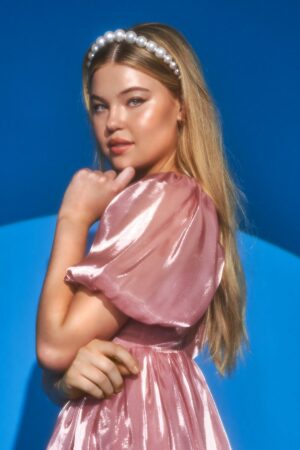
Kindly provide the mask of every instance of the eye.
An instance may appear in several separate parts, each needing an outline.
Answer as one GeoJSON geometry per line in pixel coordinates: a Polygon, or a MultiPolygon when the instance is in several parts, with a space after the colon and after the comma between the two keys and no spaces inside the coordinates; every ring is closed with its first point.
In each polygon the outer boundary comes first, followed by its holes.
{"type": "MultiPolygon", "coordinates": [[[[139,97],[133,97],[128,100],[128,103],[134,102],[134,106],[138,106],[136,105],[143,103],[145,100],[143,98],[139,97]]],[[[100,108],[106,106],[102,103],[97,103],[99,104],[93,104],[92,107],[92,111],[95,113],[101,112],[104,110],[100,108]]]]}
{"type": "MultiPolygon", "coordinates": [[[[138,103],[139,104],[144,102],[145,100],[143,98],[139,97],[133,97],[129,99],[128,103],[132,102],[133,101],[137,101],[138,103]]],[[[136,102],[135,105],[137,104],[136,102]]]]}
{"type": "Polygon", "coordinates": [[[99,111],[99,107],[103,106],[103,104],[93,104],[92,107],[92,111],[94,112],[98,112],[100,111],[101,113],[101,108],[99,111]]]}

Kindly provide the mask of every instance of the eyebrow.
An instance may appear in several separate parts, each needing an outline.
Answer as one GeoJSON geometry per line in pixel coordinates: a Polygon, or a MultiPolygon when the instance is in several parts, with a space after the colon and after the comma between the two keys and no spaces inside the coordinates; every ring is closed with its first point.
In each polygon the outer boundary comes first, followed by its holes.
{"type": "MultiPolygon", "coordinates": [[[[146,88],[144,88],[140,86],[132,86],[120,92],[118,95],[119,96],[123,94],[127,93],[134,90],[138,90],[150,92],[150,90],[146,88]]],[[[91,99],[105,100],[104,98],[95,94],[92,94],[91,97],[91,99]]]]}

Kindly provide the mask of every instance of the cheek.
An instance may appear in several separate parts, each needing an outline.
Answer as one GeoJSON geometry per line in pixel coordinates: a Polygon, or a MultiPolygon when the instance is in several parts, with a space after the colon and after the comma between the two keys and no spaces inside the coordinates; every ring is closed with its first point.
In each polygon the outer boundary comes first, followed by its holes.
{"type": "Polygon", "coordinates": [[[102,127],[100,125],[97,121],[98,120],[93,119],[92,122],[92,127],[94,131],[95,136],[98,138],[100,138],[102,133],[101,130],[102,127]]]}
{"type": "Polygon", "coordinates": [[[100,144],[106,141],[104,137],[105,133],[104,125],[105,124],[101,123],[101,120],[93,120],[92,122],[92,126],[95,136],[97,140],[100,144]]]}
{"type": "Polygon", "coordinates": [[[147,135],[147,137],[151,137],[151,141],[156,138],[165,136],[166,137],[174,132],[174,118],[172,113],[170,113],[172,106],[169,104],[159,104],[156,102],[149,102],[147,106],[142,111],[138,111],[135,115],[133,124],[134,128],[136,134],[142,138],[147,135]]]}
{"type": "Polygon", "coordinates": [[[104,136],[104,128],[103,124],[100,123],[100,121],[93,120],[92,123],[92,127],[95,138],[98,144],[101,148],[102,153],[104,153],[104,155],[108,157],[109,155],[109,151],[105,148],[105,144],[106,140],[104,136]]]}

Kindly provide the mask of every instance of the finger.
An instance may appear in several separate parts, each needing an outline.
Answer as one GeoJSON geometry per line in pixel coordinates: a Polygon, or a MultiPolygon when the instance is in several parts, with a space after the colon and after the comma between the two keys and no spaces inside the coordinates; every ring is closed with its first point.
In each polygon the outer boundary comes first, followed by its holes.
{"type": "MultiPolygon", "coordinates": [[[[87,356],[89,364],[90,364],[96,368],[98,374],[100,373],[105,376],[108,381],[108,384],[105,379],[101,380],[105,383],[101,387],[106,391],[104,392],[110,393],[110,388],[116,392],[120,391],[124,385],[123,378],[115,362],[108,357],[104,354],[103,350],[96,353],[90,350],[88,356],[87,356]],[[109,387],[112,386],[112,388],[109,387]]],[[[86,364],[82,367],[86,367],[86,364]]],[[[83,369],[79,369],[82,371],[83,369]]]]}
{"type": "Polygon", "coordinates": [[[120,374],[125,376],[128,375],[132,375],[132,373],[127,367],[120,363],[116,360],[113,360],[115,363],[120,373],[120,374]]]}
{"type": "Polygon", "coordinates": [[[103,174],[107,176],[107,178],[111,179],[115,179],[117,175],[116,171],[114,170],[109,170],[107,171],[103,174]]]}
{"type": "Polygon", "coordinates": [[[76,377],[76,382],[72,383],[68,382],[68,385],[75,388],[80,390],[81,391],[85,394],[90,395],[98,399],[106,398],[105,397],[105,395],[101,388],[96,384],[91,381],[87,378],[84,376],[80,375],[76,377]]]}
{"type": "Polygon", "coordinates": [[[106,355],[115,359],[126,366],[132,373],[136,374],[135,365],[139,370],[139,363],[127,349],[121,345],[115,343],[110,341],[99,341],[99,347],[100,351],[106,355]]]}
{"type": "Polygon", "coordinates": [[[115,170],[109,170],[105,172],[103,172],[99,170],[94,170],[93,172],[97,174],[99,178],[99,180],[103,181],[110,180],[114,180],[116,178],[117,174],[115,170]]]}
{"type": "Polygon", "coordinates": [[[80,372],[82,376],[83,376],[93,383],[99,388],[101,389],[106,397],[109,397],[115,393],[115,391],[114,387],[106,373],[101,370],[100,370],[92,364],[89,364],[82,367],[80,372]]]}
{"type": "Polygon", "coordinates": [[[95,170],[94,169],[93,174],[96,174],[97,175],[99,180],[104,181],[107,179],[104,172],[99,170],[95,170]]]}
{"type": "Polygon", "coordinates": [[[97,170],[93,170],[93,172],[99,175],[103,175],[106,176],[106,175],[113,178],[117,175],[117,172],[115,170],[111,169],[108,170],[104,172],[100,170],[96,169],[97,170]]]}
{"type": "Polygon", "coordinates": [[[114,184],[116,189],[118,192],[122,190],[125,186],[127,186],[130,181],[131,181],[135,174],[135,170],[132,166],[128,166],[119,173],[114,180],[114,184]]]}

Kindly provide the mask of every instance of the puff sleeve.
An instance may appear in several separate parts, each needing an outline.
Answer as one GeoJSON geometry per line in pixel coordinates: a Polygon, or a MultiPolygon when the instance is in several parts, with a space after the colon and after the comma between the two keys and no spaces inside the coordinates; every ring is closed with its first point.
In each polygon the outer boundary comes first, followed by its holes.
{"type": "Polygon", "coordinates": [[[85,286],[92,292],[101,291],[118,308],[125,314],[134,319],[147,324],[157,324],[169,327],[189,327],[199,320],[206,310],[221,280],[224,263],[223,247],[218,242],[218,222],[214,203],[193,178],[173,172],[164,172],[156,174],[150,174],[128,186],[116,195],[107,206],[103,214],[89,253],[77,264],[67,268],[64,281],[85,286]]]}

